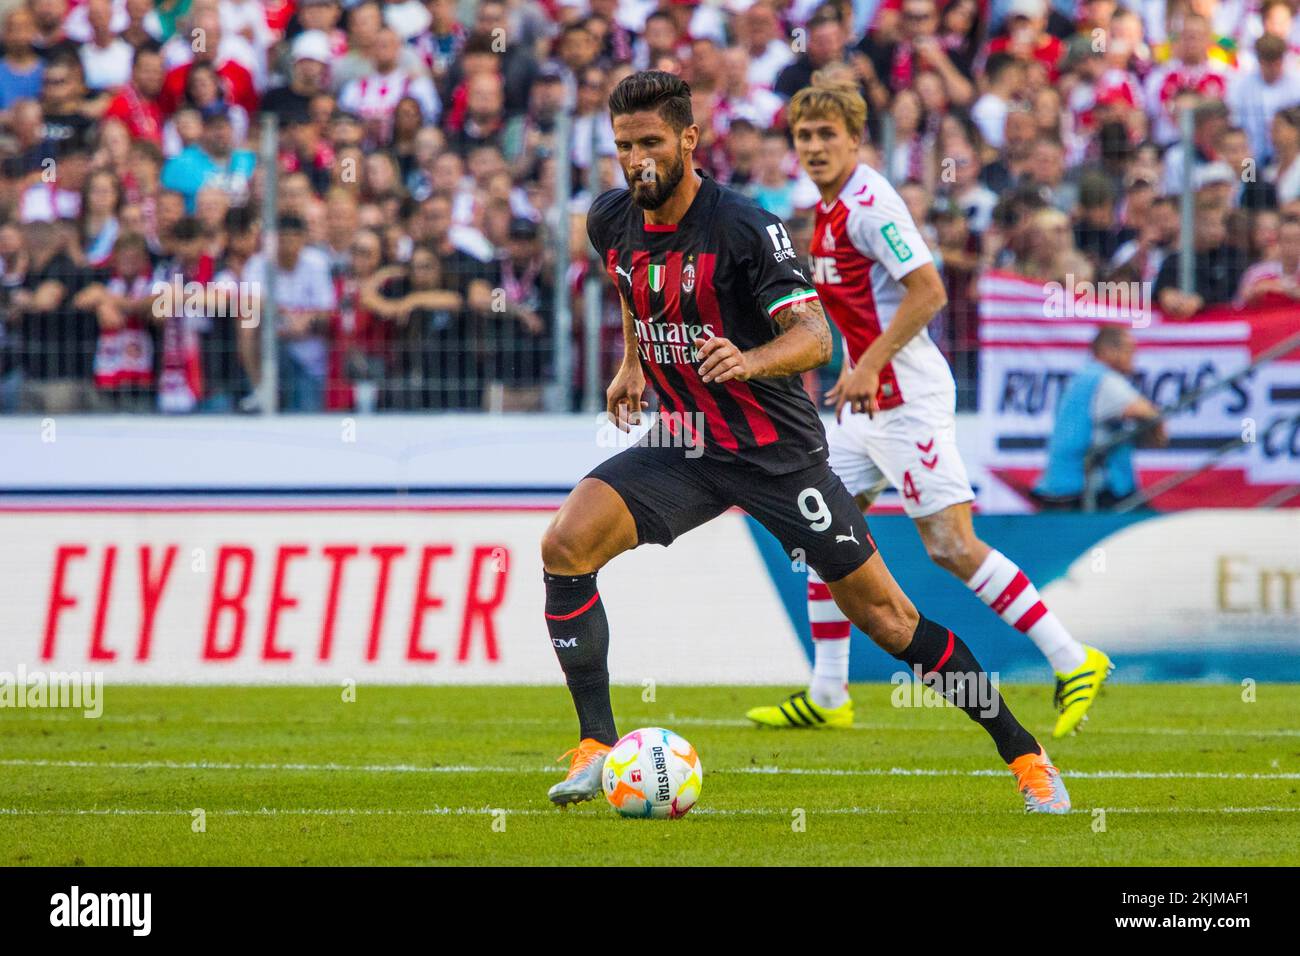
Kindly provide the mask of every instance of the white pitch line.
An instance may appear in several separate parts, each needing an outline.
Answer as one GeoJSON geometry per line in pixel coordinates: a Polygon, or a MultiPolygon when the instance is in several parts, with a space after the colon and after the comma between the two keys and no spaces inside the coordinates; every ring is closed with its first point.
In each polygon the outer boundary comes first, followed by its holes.
{"type": "MultiPolygon", "coordinates": [[[[221,817],[319,816],[326,817],[485,816],[500,813],[510,816],[557,816],[562,812],[557,808],[443,807],[424,808],[242,808],[205,810],[205,815],[221,817]]],[[[192,817],[193,809],[113,808],[62,808],[58,809],[0,808],[0,817],[134,816],[147,817],[192,817]]],[[[807,816],[909,815],[928,814],[986,816],[1008,815],[1023,816],[1025,811],[1018,809],[935,809],[868,807],[805,808],[807,816]]],[[[1208,815],[1300,813],[1300,806],[1229,806],[1225,807],[1099,807],[1112,814],[1185,814],[1208,815]]],[[[789,816],[793,807],[716,808],[702,807],[691,810],[690,816],[789,816]]],[[[1074,808],[1071,814],[1090,815],[1094,808],[1074,808]]]]}
{"type": "MultiPolygon", "coordinates": [[[[483,724],[482,720],[399,716],[390,718],[342,716],[338,717],[249,717],[209,716],[191,719],[149,714],[104,714],[95,720],[106,723],[179,725],[187,723],[199,723],[212,725],[265,726],[272,724],[298,725],[302,724],[346,727],[351,725],[436,727],[447,726],[477,726],[483,724]]],[[[1133,728],[1089,726],[1084,735],[1088,737],[1136,735],[1145,736],[1205,737],[1210,736],[1300,738],[1300,729],[1277,729],[1163,728],[1159,727],[1133,728]]],[[[669,714],[646,718],[647,725],[748,728],[759,729],[750,720],[690,717],[669,714]]],[[[845,729],[860,732],[897,732],[937,734],[975,732],[980,728],[959,724],[940,728],[905,724],[859,723],[845,729]]],[[[87,719],[78,713],[64,714],[32,710],[18,715],[11,712],[5,716],[37,722],[77,722],[87,719]]],[[[494,718],[490,722],[492,726],[555,726],[555,721],[529,718],[494,718]]]]}
{"type": "MultiPolygon", "coordinates": [[[[104,761],[25,759],[1,759],[0,766],[82,769],[267,771],[274,772],[412,773],[416,774],[471,773],[558,774],[559,767],[521,767],[454,765],[433,766],[406,764],[272,763],[241,763],[210,761],[104,761]]],[[[892,767],[878,768],[781,767],[769,765],[732,768],[710,768],[710,773],[748,775],[786,775],[851,777],[1004,777],[1008,771],[997,769],[970,770],[892,767]]],[[[1095,771],[1068,771],[1064,775],[1067,779],[1124,780],[1262,780],[1269,781],[1300,780],[1300,772],[1250,773],[1240,772],[1099,770],[1095,771]]]]}

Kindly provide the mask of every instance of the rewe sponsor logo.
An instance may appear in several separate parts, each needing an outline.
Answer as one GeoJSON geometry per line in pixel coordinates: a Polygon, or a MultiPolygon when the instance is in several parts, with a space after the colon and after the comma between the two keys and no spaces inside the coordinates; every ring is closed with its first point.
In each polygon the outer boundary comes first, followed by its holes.
{"type": "Polygon", "coordinates": [[[81,893],[78,886],[73,885],[68,893],[56,893],[51,898],[50,925],[56,927],[130,927],[134,936],[149,936],[151,929],[151,893],[81,893]]]}
{"type": "Polygon", "coordinates": [[[84,717],[92,719],[100,717],[103,712],[103,672],[61,672],[29,671],[20,663],[16,672],[0,671],[0,708],[20,708],[82,709],[84,717]]]}

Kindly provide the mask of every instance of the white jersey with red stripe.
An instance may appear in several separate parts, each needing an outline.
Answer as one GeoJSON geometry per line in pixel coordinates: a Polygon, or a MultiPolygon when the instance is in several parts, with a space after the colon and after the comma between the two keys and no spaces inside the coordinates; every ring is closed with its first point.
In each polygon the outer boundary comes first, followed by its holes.
{"type": "MultiPolygon", "coordinates": [[[[856,362],[892,321],[907,290],[901,280],[916,269],[934,261],[902,198],[886,178],[865,164],[859,164],[833,203],[818,202],[811,249],[812,280],[827,313],[845,337],[849,360],[856,362]]],[[[884,410],[924,396],[955,392],[955,383],[948,364],[924,328],[907,343],[881,371],[877,400],[884,410]]]]}

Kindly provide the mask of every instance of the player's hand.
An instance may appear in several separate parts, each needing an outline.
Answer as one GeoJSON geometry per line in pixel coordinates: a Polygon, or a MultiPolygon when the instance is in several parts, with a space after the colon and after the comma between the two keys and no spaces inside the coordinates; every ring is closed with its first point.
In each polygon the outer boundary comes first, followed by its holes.
{"type": "Polygon", "coordinates": [[[729,339],[715,336],[709,339],[695,338],[694,343],[700,360],[699,373],[705,383],[716,382],[720,384],[731,380],[746,381],[750,376],[745,353],[729,339]]]}
{"type": "Polygon", "coordinates": [[[632,425],[640,424],[642,410],[648,407],[648,403],[642,400],[645,384],[644,374],[639,364],[629,365],[624,363],[607,389],[607,414],[612,422],[622,431],[629,432],[632,425]]]}
{"type": "Polygon", "coordinates": [[[866,413],[870,417],[880,410],[876,396],[879,386],[879,372],[864,364],[856,367],[847,377],[843,375],[827,395],[827,404],[834,403],[837,422],[841,420],[843,406],[848,405],[853,413],[866,413]]]}

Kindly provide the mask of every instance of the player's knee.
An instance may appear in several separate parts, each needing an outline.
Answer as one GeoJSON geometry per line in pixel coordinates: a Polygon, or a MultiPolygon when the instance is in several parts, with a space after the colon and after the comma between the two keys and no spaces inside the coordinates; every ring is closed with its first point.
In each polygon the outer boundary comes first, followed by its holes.
{"type": "Polygon", "coordinates": [[[967,577],[974,572],[978,564],[979,541],[972,536],[963,536],[951,534],[934,534],[926,536],[924,543],[929,557],[936,565],[958,576],[967,577]]]}
{"type": "Polygon", "coordinates": [[[553,521],[542,538],[541,555],[544,569],[552,574],[569,575],[587,574],[599,569],[593,565],[590,549],[569,522],[553,521]]]}

